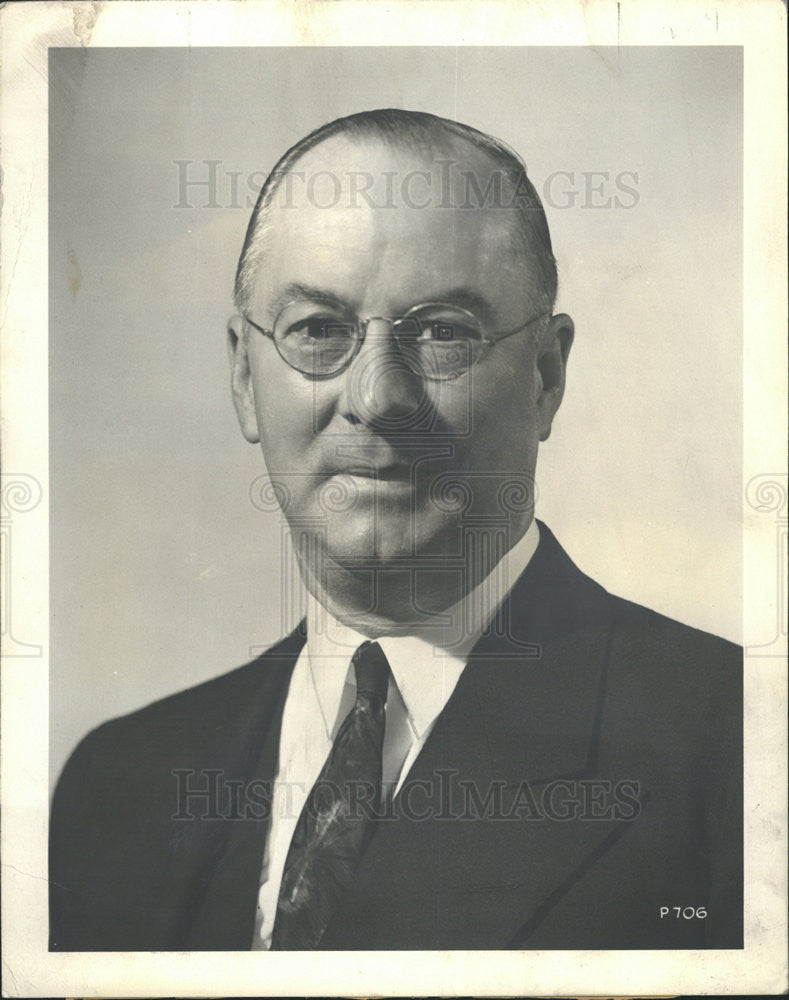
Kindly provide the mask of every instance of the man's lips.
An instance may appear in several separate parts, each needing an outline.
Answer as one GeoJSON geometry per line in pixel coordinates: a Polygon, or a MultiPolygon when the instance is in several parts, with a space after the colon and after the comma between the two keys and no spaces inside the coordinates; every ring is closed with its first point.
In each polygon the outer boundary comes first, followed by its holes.
{"type": "Polygon", "coordinates": [[[355,477],[381,481],[410,481],[412,472],[410,464],[402,463],[379,465],[373,463],[365,464],[354,462],[350,462],[334,469],[331,475],[347,475],[355,477]]]}
{"type": "Polygon", "coordinates": [[[355,446],[340,445],[333,454],[326,456],[323,472],[328,478],[340,475],[350,476],[361,479],[384,481],[410,482],[413,476],[414,462],[411,457],[398,452],[384,441],[372,439],[361,446],[355,442],[355,446]]]}

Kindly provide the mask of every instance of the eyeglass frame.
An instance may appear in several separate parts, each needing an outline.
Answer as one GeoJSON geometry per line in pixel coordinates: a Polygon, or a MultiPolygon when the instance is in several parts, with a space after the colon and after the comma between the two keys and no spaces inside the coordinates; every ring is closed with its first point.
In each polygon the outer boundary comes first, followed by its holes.
{"type": "MultiPolygon", "coordinates": [[[[242,318],[260,333],[272,340],[278,355],[291,369],[298,372],[311,380],[325,380],[337,377],[348,369],[360,352],[367,335],[367,328],[372,320],[382,320],[390,324],[394,340],[400,352],[400,347],[395,330],[395,324],[409,317],[411,313],[427,308],[445,307],[463,313],[472,318],[479,329],[483,330],[483,324],[472,311],[444,302],[425,302],[413,306],[400,316],[379,316],[375,315],[363,318],[357,316],[352,324],[356,331],[355,347],[342,366],[333,372],[327,373],[306,372],[292,364],[282,353],[279,342],[273,333],[281,315],[292,306],[299,304],[302,300],[296,299],[287,303],[279,310],[272,329],[265,328],[257,323],[246,313],[242,313],[242,318]]],[[[437,382],[445,382],[452,381],[466,374],[497,344],[521,332],[541,320],[552,315],[550,310],[541,313],[522,324],[508,331],[496,331],[482,336],[480,340],[481,350],[467,368],[456,374],[442,378],[428,375],[423,372],[416,371],[406,362],[409,369],[426,381],[437,382]]]]}

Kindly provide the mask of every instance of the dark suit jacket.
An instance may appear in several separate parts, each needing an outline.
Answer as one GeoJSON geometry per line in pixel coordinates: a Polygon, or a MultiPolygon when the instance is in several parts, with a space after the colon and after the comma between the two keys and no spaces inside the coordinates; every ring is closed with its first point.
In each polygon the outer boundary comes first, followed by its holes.
{"type": "MultiPolygon", "coordinates": [[[[590,949],[742,947],[741,652],[738,647],[610,595],[576,568],[543,524],[540,545],[492,628],[483,636],[398,796],[399,816],[381,819],[354,881],[320,944],[324,949],[590,949]]],[[[266,832],[266,791],[276,774],[279,730],[288,681],[305,637],[299,629],[256,660],[223,676],[106,724],[88,735],[67,763],[55,794],[51,827],[51,949],[56,950],[249,950],[266,832]]]]}

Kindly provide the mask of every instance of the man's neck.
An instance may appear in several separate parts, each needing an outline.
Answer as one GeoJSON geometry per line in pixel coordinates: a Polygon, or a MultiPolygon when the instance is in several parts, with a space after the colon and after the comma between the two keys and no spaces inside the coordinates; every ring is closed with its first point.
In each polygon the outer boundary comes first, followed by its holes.
{"type": "Polygon", "coordinates": [[[357,569],[340,565],[325,555],[321,574],[316,573],[313,565],[300,560],[301,575],[308,591],[329,614],[344,625],[371,638],[387,635],[418,635],[439,626],[443,631],[454,631],[453,614],[473,594],[476,608],[490,607],[491,616],[504,598],[531,557],[539,539],[537,524],[533,519],[508,549],[496,552],[492,547],[478,547],[483,550],[474,560],[466,557],[425,569],[424,561],[413,565],[357,569]]]}

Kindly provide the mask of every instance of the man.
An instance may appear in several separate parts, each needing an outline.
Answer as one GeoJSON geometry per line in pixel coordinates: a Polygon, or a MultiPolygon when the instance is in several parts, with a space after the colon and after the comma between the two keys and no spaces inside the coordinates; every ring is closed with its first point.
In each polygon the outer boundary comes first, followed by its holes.
{"type": "Polygon", "coordinates": [[[318,129],[282,157],[262,189],[241,254],[229,338],[234,403],[245,438],[261,445],[273,489],[291,528],[294,554],[308,595],[306,622],[252,664],[97,729],[84,740],[64,770],[53,804],[51,948],[61,950],[689,948],[742,946],[740,654],[734,646],[611,596],[578,570],[534,513],[536,460],[562,399],[574,324],[554,311],[556,270],[543,209],[518,157],[496,140],[467,126],[421,113],[387,110],[356,114],[318,129]]]}

